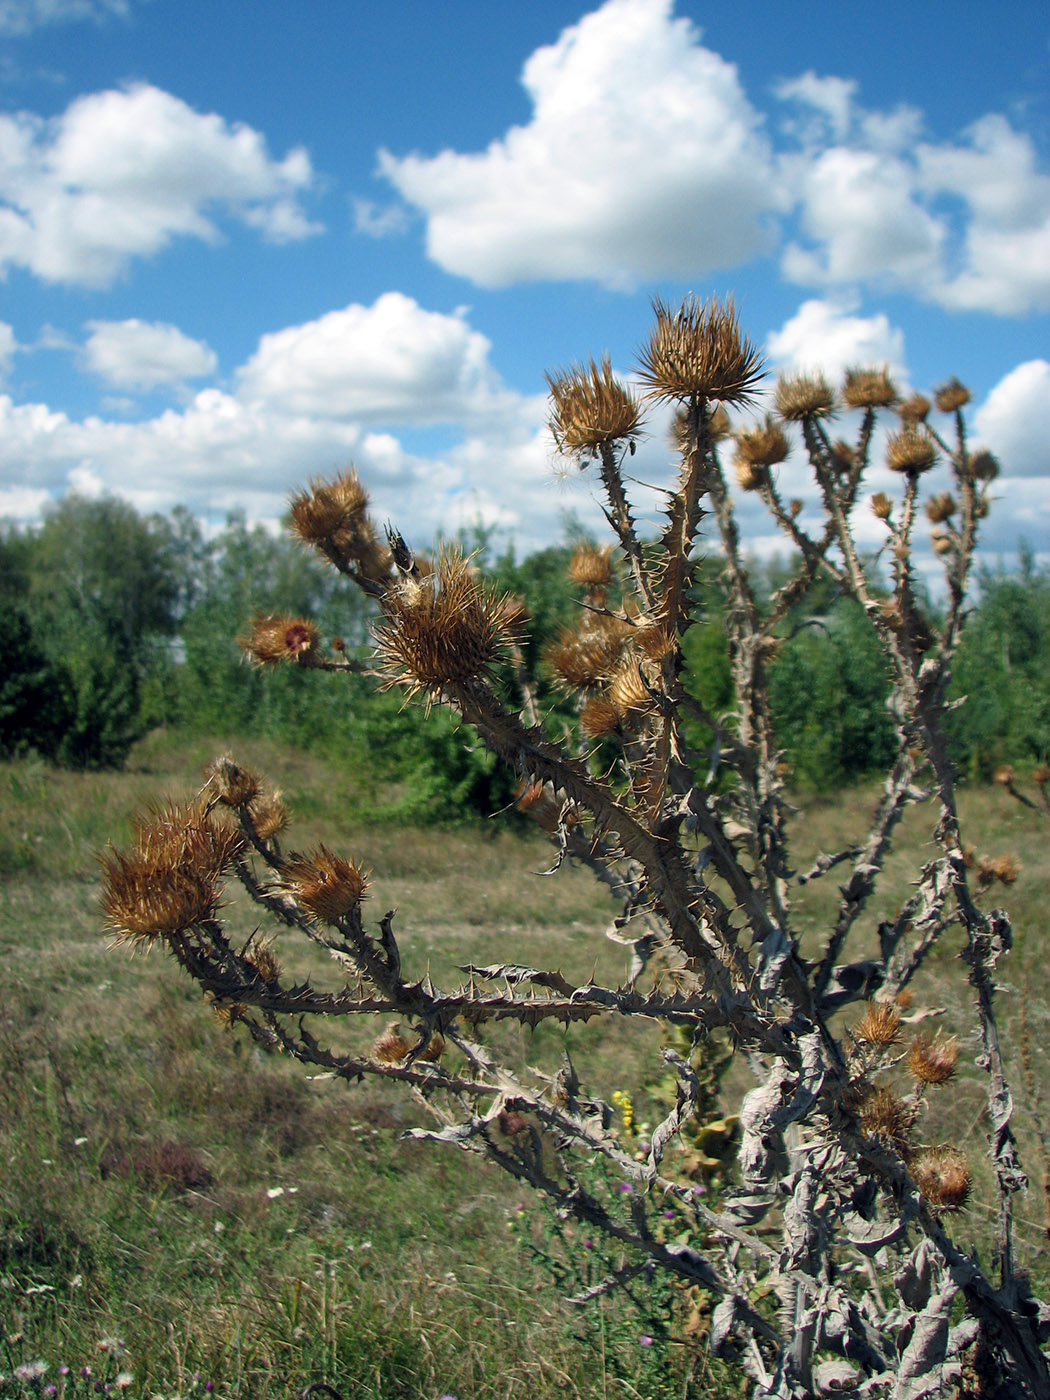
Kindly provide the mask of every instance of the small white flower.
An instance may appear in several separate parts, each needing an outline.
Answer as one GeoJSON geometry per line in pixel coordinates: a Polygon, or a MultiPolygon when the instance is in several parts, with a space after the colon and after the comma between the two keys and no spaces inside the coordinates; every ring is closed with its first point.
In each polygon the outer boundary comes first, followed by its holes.
{"type": "Polygon", "coordinates": [[[40,1359],[24,1363],[15,1368],[13,1373],[16,1378],[31,1382],[39,1379],[48,1371],[48,1363],[40,1359]]]}
{"type": "Polygon", "coordinates": [[[267,1193],[266,1193],[269,1199],[275,1199],[281,1196],[285,1193],[285,1189],[281,1186],[268,1188],[267,1193]]]}
{"type": "Polygon", "coordinates": [[[88,1138],[84,1136],[74,1138],[74,1146],[78,1147],[82,1146],[88,1142],[88,1138]]]}

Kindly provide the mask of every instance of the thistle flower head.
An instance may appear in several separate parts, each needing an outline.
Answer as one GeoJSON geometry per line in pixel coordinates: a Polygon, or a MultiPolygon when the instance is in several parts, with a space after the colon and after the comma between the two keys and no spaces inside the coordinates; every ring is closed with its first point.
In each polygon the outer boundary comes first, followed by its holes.
{"type": "Polygon", "coordinates": [[[909,1135],[914,1123],[914,1111],[893,1088],[885,1085],[867,1085],[860,1090],[855,1110],[865,1132],[879,1138],[893,1146],[902,1156],[909,1151],[909,1135]]]}
{"type": "Polygon", "coordinates": [[[611,546],[601,547],[582,544],[575,551],[568,567],[568,579],[578,586],[590,589],[605,589],[610,583],[612,578],[611,563],[611,546]]]}
{"type": "Polygon", "coordinates": [[[372,1047],[372,1058],[383,1063],[398,1064],[404,1061],[410,1052],[411,1047],[407,1040],[401,1032],[400,1025],[393,1025],[384,1030],[374,1043],[372,1047]]]}
{"type": "Polygon", "coordinates": [[[926,431],[906,426],[898,433],[889,438],[887,444],[887,462],[891,469],[899,472],[916,473],[924,472],[934,465],[936,458],[936,449],[933,439],[926,431]]]}
{"type": "Polygon", "coordinates": [[[809,419],[826,418],[834,412],[835,399],[833,391],[822,374],[810,375],[800,373],[791,375],[781,375],[777,382],[775,403],[777,412],[783,420],[800,422],[809,419]]]}
{"type": "Polygon", "coordinates": [[[266,984],[271,985],[278,981],[280,972],[279,964],[273,948],[272,939],[265,942],[254,944],[245,951],[244,958],[266,984]]]}
{"type": "Polygon", "coordinates": [[[564,629],[544,653],[546,664],[559,682],[572,691],[603,683],[615,669],[631,640],[633,630],[629,624],[621,619],[599,615],[590,620],[586,630],[564,629]]]}
{"type": "Polygon", "coordinates": [[[748,403],[763,372],[760,351],[741,333],[733,300],[701,302],[690,296],[675,310],[658,299],[654,300],[656,323],[640,353],[640,377],[652,398],[666,400],[712,399],[725,403],[748,403]]]}
{"type": "Polygon", "coordinates": [[[898,412],[901,419],[904,424],[916,425],[925,422],[931,407],[930,400],[920,393],[916,392],[899,405],[898,412]]]}
{"type": "Polygon", "coordinates": [[[336,855],[322,844],[311,854],[292,853],[281,867],[281,885],[318,920],[325,923],[337,923],[358,908],[367,891],[368,883],[367,873],[352,861],[336,855]]]}
{"type": "Polygon", "coordinates": [[[864,1016],[853,1032],[856,1038],[874,1047],[886,1048],[895,1044],[900,1038],[901,1017],[899,1008],[893,1003],[869,1000],[864,1016]]]}
{"type": "Polygon", "coordinates": [[[238,808],[249,804],[259,791],[259,779],[251,771],[236,764],[230,755],[226,754],[216,759],[206,771],[206,790],[212,793],[219,802],[230,807],[238,808]]]}
{"type": "Polygon", "coordinates": [[[942,412],[947,413],[954,412],[963,407],[970,402],[971,396],[969,389],[954,376],[935,391],[935,400],[937,408],[942,412]]]}
{"type": "Polygon", "coordinates": [[[312,480],[308,490],[293,494],[290,501],[291,529],[302,541],[311,544],[348,544],[358,533],[368,507],[368,495],[355,471],[351,469],[329,481],[319,478],[312,480]]]}
{"type": "Polygon", "coordinates": [[[609,358],[605,356],[599,366],[592,359],[587,366],[574,366],[563,372],[547,376],[552,403],[550,428],[559,449],[565,453],[588,454],[613,441],[633,438],[638,432],[641,421],[639,406],[631,393],[614,377],[609,358]]]}
{"type": "Polygon", "coordinates": [[[885,521],[890,519],[892,513],[893,503],[890,497],[881,491],[871,498],[871,509],[877,518],[885,521]]]}
{"type": "Polygon", "coordinates": [[[970,469],[975,479],[986,483],[992,481],[998,476],[1000,469],[999,462],[992,453],[985,449],[974,454],[970,459],[970,469]]]}
{"type": "Polygon", "coordinates": [[[942,1210],[959,1210],[965,1206],[972,1190],[972,1176],[966,1157],[952,1146],[939,1146],[922,1150],[909,1161],[909,1170],[918,1189],[930,1205],[942,1210]]]}
{"type": "Polygon", "coordinates": [[[868,368],[850,368],[846,370],[842,393],[845,403],[852,408],[868,408],[891,407],[898,401],[897,390],[889,374],[888,366],[880,369],[868,368]]]}
{"type": "Polygon", "coordinates": [[[424,689],[438,690],[447,685],[461,683],[485,675],[516,639],[524,615],[520,600],[489,592],[465,558],[455,550],[441,553],[435,572],[419,581],[410,578],[388,591],[383,600],[383,616],[373,629],[379,657],[388,675],[388,684],[404,684],[413,691],[424,689]]]}
{"type": "Polygon", "coordinates": [[[637,662],[633,660],[628,660],[619,667],[610,680],[606,693],[607,699],[621,717],[632,711],[649,709],[654,701],[637,662]]]}
{"type": "Polygon", "coordinates": [[[593,696],[586,703],[580,713],[580,721],[583,731],[592,738],[601,738],[615,733],[619,726],[622,714],[612,702],[602,696],[593,696]]]}
{"type": "Polygon", "coordinates": [[[320,639],[320,633],[314,624],[305,619],[273,615],[259,615],[253,620],[249,636],[240,640],[240,644],[254,661],[262,665],[291,661],[306,666],[313,664],[320,639]]]}
{"type": "Polygon", "coordinates": [[[935,1037],[928,1034],[919,1034],[914,1037],[908,1051],[907,1061],[910,1071],[919,1083],[930,1085],[943,1084],[953,1077],[958,1057],[958,1044],[955,1037],[945,1037],[939,1031],[935,1037]]]}
{"type": "Polygon", "coordinates": [[[275,791],[268,796],[255,798],[249,805],[247,814],[259,839],[265,842],[281,832],[288,825],[289,817],[287,810],[282,801],[279,792],[275,791]]]}
{"type": "Polygon", "coordinates": [[[789,445],[783,430],[768,414],[764,424],[749,431],[739,432],[736,439],[736,461],[738,466],[742,464],[764,469],[784,462],[789,454],[789,445]]]}
{"type": "Polygon", "coordinates": [[[928,519],[934,524],[940,524],[946,522],[956,513],[957,507],[956,501],[950,492],[944,492],[930,498],[926,503],[925,512],[928,519]]]}

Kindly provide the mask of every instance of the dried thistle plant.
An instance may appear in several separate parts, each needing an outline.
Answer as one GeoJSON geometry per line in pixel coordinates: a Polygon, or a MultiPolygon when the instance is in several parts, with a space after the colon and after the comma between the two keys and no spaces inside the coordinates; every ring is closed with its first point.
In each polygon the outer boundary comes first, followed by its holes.
{"type": "MultiPolygon", "coordinates": [[[[260,617],[247,642],[256,660],[360,672],[452,710],[517,777],[517,805],[555,844],[556,864],[587,867],[623,901],[610,936],[626,945],[623,975],[609,984],[515,961],[467,966],[445,987],[402,952],[394,914],[371,915],[363,866],[325,847],[285,856],[278,843],[289,818],[280,800],[226,756],[211,769],[200,806],[160,808],[142,819],[129,848],[103,857],[105,924],[125,944],[166,946],[232,1030],[349,1083],[370,1075],[403,1084],[434,1117],[411,1134],[475,1154],[549,1198],[562,1222],[608,1238],[621,1262],[576,1297],[581,1304],[658,1270],[710,1300],[709,1345],[748,1373],[763,1400],[833,1395],[909,1400],[961,1392],[977,1369],[985,1395],[1050,1397],[1050,1314],[1016,1260],[1015,1198],[1025,1187],[995,1006],[1011,944],[1010,921],[989,895],[1020,875],[1011,856],[978,858],[964,848],[944,728],[945,696],[966,614],[967,581],[996,466],[965,447],[965,390],[952,380],[934,395],[939,411],[955,414],[955,438],[925,425],[930,403],[913,396],[896,415],[897,391],[886,369],[850,370],[841,398],[863,414],[850,441],[832,442],[826,430],[835,399],[822,375],[782,379],[775,399],[814,480],[812,511],[781,502],[774,475],[788,439],[774,419],[736,438],[736,453],[796,557],[789,576],[769,598],[755,586],[737,521],[717,404],[745,404],[761,377],[761,355],[741,332],[733,304],[688,299],[677,309],[658,302],[638,374],[650,397],[674,402],[678,474],[655,537],[641,538],[622,466],[642,420],[605,360],[552,377],[552,431],[559,446],[595,462],[613,536],[611,550],[583,549],[570,567],[582,604],[576,623],[546,645],[546,665],[575,703],[579,726],[553,738],[517,665],[524,605],[492,590],[468,560],[447,551],[428,569],[393,529],[384,548],[352,473],[293,497],[293,529],[376,600],[375,657],[328,653],[308,619],[260,617]],[[877,634],[891,679],[896,748],[866,836],[799,872],[792,857],[784,762],[771,717],[768,668],[796,610],[818,584],[854,600],[877,634]],[[607,1018],[668,1029],[662,1067],[677,1083],[645,1145],[605,1088],[583,1085],[569,1056],[556,1076],[501,1058],[493,1024],[576,1026],[607,1018]],[[985,1088],[994,1239],[990,1264],[948,1231],[973,1218],[979,1184],[960,1143],[922,1141],[924,1112],[962,1074],[985,1088]],[[715,552],[734,695],[731,713],[711,714],[685,689],[684,639],[706,612],[696,560],[715,552]],[[337,971],[330,985],[285,984],[276,947],[257,937],[238,948],[222,923],[222,884],[233,879],[285,932],[317,943],[337,971]],[[977,1063],[947,1033],[904,1035],[906,1008],[943,936],[951,934],[942,976],[959,975],[971,1003],[977,1063]],[[755,1075],[755,1085],[718,1110],[718,1156],[704,1151],[702,1048],[717,1033],[755,1075]],[[901,907],[883,908],[881,879],[903,816],[924,807],[929,846],[901,907]],[[924,510],[943,538],[943,606],[930,615],[914,582],[915,532],[924,510]],[[865,486],[878,416],[893,414],[887,455],[900,489],[870,498],[865,486]],[[858,544],[851,524],[864,500],[885,525],[888,588],[858,544]],[[838,871],[819,940],[805,919],[805,885],[838,871]],[[326,1029],[351,1016],[373,1023],[362,1052],[326,1029]],[[925,474],[940,458],[953,474],[953,491],[922,499],[925,474]],[[697,1194],[693,1174],[712,1162],[726,1175],[718,1196],[697,1194]],[[595,1189],[596,1166],[625,1191],[595,1189]],[[671,1207],[679,1224],[671,1241],[663,1213],[671,1207]]],[[[1021,792],[1013,772],[999,776],[1004,793],[1021,792]]]]}

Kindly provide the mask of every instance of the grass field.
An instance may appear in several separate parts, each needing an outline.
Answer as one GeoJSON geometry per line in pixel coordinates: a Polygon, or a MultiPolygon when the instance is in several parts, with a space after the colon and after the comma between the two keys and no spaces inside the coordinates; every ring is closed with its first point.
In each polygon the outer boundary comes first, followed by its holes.
{"type": "MultiPolygon", "coordinates": [[[[0,1044],[0,1394],[78,1394],[284,1396],[326,1377],[347,1397],[399,1400],[530,1396],[530,1400],[735,1394],[675,1330],[673,1302],[653,1297],[651,1317],[612,1300],[583,1313],[566,1305],[531,1249],[555,1228],[504,1180],[451,1149],[422,1147],[399,1136],[420,1112],[409,1098],[374,1087],[319,1084],[216,1024],[189,983],[160,953],[138,959],[109,949],[100,931],[95,851],[127,838],[131,813],[150,799],[191,790],[216,746],[160,733],[141,744],[124,774],[73,775],[28,761],[0,766],[0,953],[4,974],[0,1044]],[[673,1325],[668,1346],[648,1346],[657,1313],[673,1325]],[[14,1370],[40,1361],[48,1371],[18,1381],[14,1370]]],[[[279,784],[296,817],[295,845],[322,839],[374,869],[374,911],[393,908],[412,970],[510,958],[617,978],[624,954],[602,936],[612,909],[607,896],[579,869],[540,879],[550,855],[541,840],[500,823],[448,831],[370,827],[350,774],[277,746],[246,744],[237,755],[279,784]]],[[[968,838],[981,854],[1016,854],[1023,871],[1003,899],[1015,919],[1016,950],[1002,967],[1001,1029],[1012,1064],[1018,1128],[1033,1189],[1020,1201],[1021,1260],[1046,1280],[1050,1201],[1036,1125],[1050,1120],[1048,1004],[1050,825],[996,789],[964,793],[968,838]]],[[[983,1158],[984,1090],[972,1062],[974,1021],[951,934],[915,988],[919,1002],[939,1007],[963,1047],[964,1073],[936,1105],[935,1135],[963,1146],[974,1161],[979,1188],[955,1235],[984,1247],[992,1208],[983,1158]]],[[[659,1040],[626,1024],[573,1034],[573,1052],[604,1094],[630,1084],[640,1118],[650,1111],[645,1066],[659,1040]]],[[[797,820],[797,864],[861,836],[876,795],[870,790],[810,802],[797,820]]],[[[929,811],[911,812],[876,914],[900,902],[920,862],[929,858],[929,811]]],[[[800,926],[816,948],[837,892],[833,878],[808,886],[800,926]]],[[[559,1036],[549,1031],[506,1048],[532,1064],[560,1054],[559,1036]]],[[[232,907],[231,919],[250,932],[251,909],[232,907]]],[[[863,930],[847,955],[863,956],[863,930]]]]}

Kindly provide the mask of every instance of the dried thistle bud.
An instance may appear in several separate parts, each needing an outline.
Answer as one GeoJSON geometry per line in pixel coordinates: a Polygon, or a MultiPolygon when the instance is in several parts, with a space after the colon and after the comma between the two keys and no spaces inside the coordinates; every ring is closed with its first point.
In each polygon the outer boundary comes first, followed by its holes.
{"type": "Polygon", "coordinates": [[[890,377],[888,367],[878,368],[850,368],[846,370],[842,393],[845,403],[851,408],[868,408],[891,407],[898,401],[897,390],[890,377]]]}
{"type": "Polygon", "coordinates": [[[767,469],[745,460],[738,460],[734,467],[736,479],[739,486],[743,491],[753,491],[761,488],[768,478],[767,469]]]}
{"type": "Polygon", "coordinates": [[[436,1063],[444,1053],[446,1046],[444,1037],[438,1032],[434,1031],[425,1045],[419,1052],[417,1057],[421,1062],[436,1063]]]}
{"type": "Polygon", "coordinates": [[[248,805],[259,791],[259,780],[251,771],[236,764],[229,755],[222,755],[212,763],[206,771],[207,787],[222,804],[237,808],[248,805]]]}
{"type": "Polygon", "coordinates": [[[792,498],[789,503],[788,508],[788,513],[792,519],[796,519],[802,514],[804,502],[798,498],[792,498]]]}
{"type": "Polygon", "coordinates": [[[574,690],[603,683],[615,669],[632,638],[633,630],[628,622],[617,618],[599,616],[590,620],[586,631],[564,629],[544,653],[547,666],[561,683],[574,690]]]}
{"type": "Polygon", "coordinates": [[[190,869],[160,868],[143,855],[111,851],[99,857],[104,884],[101,900],[105,928],[113,933],[117,942],[128,942],[147,946],[157,939],[172,939],[213,918],[218,908],[219,892],[214,879],[207,874],[190,869]]]}
{"type": "Polygon", "coordinates": [[[1008,789],[1014,784],[1016,777],[1016,772],[1012,765],[1006,764],[997,766],[993,774],[993,782],[1008,789]]]}
{"type": "Polygon", "coordinates": [[[886,1048],[893,1045],[899,1040],[901,1031],[901,1016],[899,1008],[893,1003],[869,1000],[866,1007],[865,1015],[855,1029],[854,1034],[858,1040],[877,1048],[886,1048]]]}
{"type": "Polygon", "coordinates": [[[316,851],[308,855],[293,852],[281,867],[281,884],[312,916],[325,923],[337,923],[358,908],[367,891],[368,883],[367,873],[352,861],[336,855],[321,843],[316,851]]]}
{"type": "Polygon", "coordinates": [[[927,517],[932,523],[937,524],[947,521],[956,513],[957,507],[956,501],[949,491],[930,497],[925,506],[925,512],[927,517]]]}
{"type": "Polygon", "coordinates": [[[607,689],[607,699],[621,717],[631,711],[647,709],[652,706],[652,696],[649,688],[646,684],[637,662],[629,660],[618,669],[611,679],[607,689]]]}
{"type": "Polygon", "coordinates": [[[383,616],[373,629],[379,656],[388,674],[388,684],[402,684],[414,691],[425,688],[435,690],[484,676],[514,642],[521,607],[512,606],[507,597],[489,592],[461,554],[453,551],[441,553],[436,572],[423,580],[406,579],[403,585],[389,590],[383,601],[383,616]]]}
{"type": "Polygon", "coordinates": [[[954,545],[951,537],[940,531],[935,530],[931,532],[931,543],[935,553],[943,556],[953,551],[954,545]]]}
{"type": "Polygon", "coordinates": [[[588,700],[581,711],[580,718],[581,727],[591,738],[601,738],[615,733],[620,725],[621,714],[617,707],[608,700],[596,695],[588,700]]]}
{"type": "Polygon", "coordinates": [[[300,539],[309,544],[334,544],[338,547],[344,547],[359,534],[368,504],[368,494],[353,469],[329,481],[315,477],[307,491],[295,493],[290,501],[291,529],[300,539]]]}
{"type": "Polygon", "coordinates": [[[289,822],[289,815],[277,791],[267,797],[259,797],[252,801],[246,813],[259,839],[266,842],[286,828],[289,822]]]}
{"type": "Polygon", "coordinates": [[[394,1025],[386,1029],[375,1041],[372,1048],[372,1058],[383,1063],[400,1064],[407,1058],[411,1048],[408,1042],[402,1034],[399,1025],[394,1025]]]}
{"type": "Polygon", "coordinates": [[[899,405],[898,412],[903,423],[915,426],[925,421],[930,411],[931,405],[929,399],[920,393],[915,393],[899,405]]]}
{"type": "Polygon", "coordinates": [[[801,421],[828,417],[833,413],[835,405],[834,393],[822,374],[808,375],[800,373],[795,375],[783,375],[779,378],[776,389],[776,409],[781,418],[787,421],[801,421]]]}
{"type": "Polygon", "coordinates": [[[314,664],[320,634],[314,624],[304,619],[270,615],[259,615],[253,620],[249,637],[240,639],[240,644],[256,662],[263,665],[291,661],[306,666],[314,664]]]}
{"type": "Polygon", "coordinates": [[[631,393],[613,375],[609,358],[604,357],[599,367],[592,359],[587,366],[575,366],[564,372],[547,376],[552,402],[550,429],[560,450],[567,453],[588,454],[613,441],[633,438],[638,432],[641,421],[639,406],[631,393]]]}
{"type": "Polygon", "coordinates": [[[939,1085],[945,1083],[953,1077],[958,1057],[958,1045],[955,1037],[945,1037],[939,1031],[934,1038],[927,1033],[915,1035],[908,1050],[907,1063],[912,1074],[919,1083],[929,1085],[939,1085]]]}
{"type": "Polygon", "coordinates": [[[136,854],[157,870],[193,869],[210,879],[218,879],[245,847],[244,834],[227,821],[213,819],[201,805],[169,803],[163,806],[151,808],[136,817],[134,825],[136,854]]]}
{"type": "Polygon", "coordinates": [[[893,507],[893,502],[884,492],[878,492],[871,498],[871,508],[874,514],[878,519],[886,521],[890,519],[893,507]]]}
{"type": "Polygon", "coordinates": [[[577,547],[568,566],[568,576],[570,581],[578,586],[590,589],[605,589],[610,583],[612,578],[611,563],[611,547],[598,547],[584,544],[577,547]]]}
{"type": "Polygon", "coordinates": [[[922,1150],[909,1161],[909,1170],[918,1189],[930,1205],[942,1210],[958,1210],[965,1206],[972,1190],[972,1178],[967,1158],[952,1146],[939,1146],[922,1150]]]}
{"type": "Polygon", "coordinates": [[[269,985],[276,983],[279,979],[280,970],[278,961],[273,949],[273,943],[272,940],[256,944],[246,950],[244,956],[245,961],[257,972],[262,981],[269,985]]]}
{"type": "Polygon", "coordinates": [[[1022,867],[1018,859],[1013,854],[1006,854],[992,859],[989,864],[995,878],[1005,885],[1012,885],[1021,873],[1022,867]]]}
{"type": "Polygon", "coordinates": [[[849,473],[857,463],[857,457],[852,447],[840,438],[831,445],[831,463],[832,469],[842,476],[849,473]]]}
{"type": "Polygon", "coordinates": [[[736,458],[737,462],[750,464],[757,467],[766,468],[782,463],[789,455],[789,444],[783,431],[768,414],[763,426],[737,434],[736,458]]]}
{"type": "Polygon", "coordinates": [[[993,480],[999,475],[1000,469],[999,462],[992,453],[985,449],[974,454],[970,459],[970,469],[975,479],[984,482],[989,482],[993,480]]]}
{"type": "Polygon", "coordinates": [[[892,470],[910,473],[920,473],[932,468],[936,459],[936,450],[933,438],[925,431],[906,426],[902,431],[890,437],[887,443],[887,463],[892,470]]]}
{"type": "Polygon", "coordinates": [[[938,410],[945,413],[955,412],[970,402],[971,396],[970,391],[953,376],[946,383],[935,390],[935,400],[938,410]]]}
{"type": "Polygon", "coordinates": [[[869,1084],[860,1087],[855,1108],[856,1113],[865,1132],[881,1139],[891,1145],[902,1155],[906,1155],[909,1149],[909,1135],[914,1123],[914,1111],[890,1086],[869,1084]]]}
{"type": "Polygon", "coordinates": [[[763,372],[760,351],[741,333],[733,300],[701,302],[689,295],[676,310],[657,299],[653,302],[656,322],[646,345],[640,350],[640,376],[652,398],[667,400],[713,399],[725,403],[748,403],[763,372]]]}

